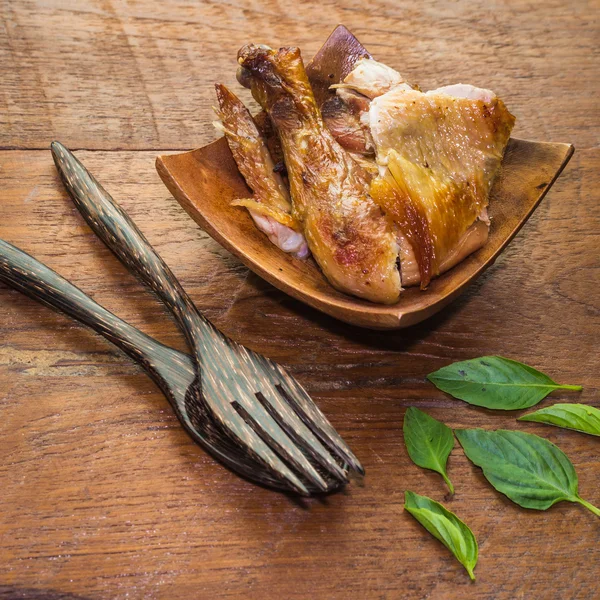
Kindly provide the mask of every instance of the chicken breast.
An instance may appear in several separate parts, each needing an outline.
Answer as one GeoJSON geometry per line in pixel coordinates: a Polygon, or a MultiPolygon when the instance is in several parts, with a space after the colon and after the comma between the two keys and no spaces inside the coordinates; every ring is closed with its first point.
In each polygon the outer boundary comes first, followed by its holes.
{"type": "Polygon", "coordinates": [[[215,84],[219,108],[216,112],[220,120],[214,126],[224,133],[235,161],[248,186],[252,189],[254,196],[250,198],[237,200],[232,204],[246,207],[258,228],[267,235],[270,241],[282,250],[299,258],[306,258],[310,253],[300,226],[292,215],[292,206],[288,190],[276,169],[266,143],[249,112],[240,100],[227,88],[221,84],[215,84]]]}
{"type": "MultiPolygon", "coordinates": [[[[381,176],[373,179],[370,190],[371,195],[398,226],[402,280],[403,286],[419,283],[425,288],[432,278],[450,268],[487,241],[489,222],[486,209],[490,190],[498,170],[515,120],[500,99],[491,91],[463,84],[448,86],[424,93],[406,83],[400,74],[369,59],[361,59],[341,86],[336,86],[338,93],[352,91],[368,102],[368,106],[353,99],[352,118],[368,128],[375,150],[381,176]]],[[[340,114],[330,116],[335,136],[343,129],[340,114]]]]}
{"type": "Polygon", "coordinates": [[[377,151],[377,161],[384,172],[384,176],[373,181],[371,195],[393,219],[412,246],[419,268],[422,288],[426,287],[432,277],[440,274],[444,260],[460,246],[467,250],[470,246],[460,241],[488,205],[490,190],[501,163],[514,121],[503,102],[486,89],[477,94],[470,88],[468,97],[451,95],[446,88],[425,93],[415,90],[395,89],[374,99],[369,108],[370,129],[377,151]]]}
{"type": "Polygon", "coordinates": [[[407,83],[401,74],[386,65],[369,58],[360,58],[342,83],[333,85],[329,88],[336,91],[336,95],[326,100],[321,108],[325,124],[339,143],[350,152],[368,156],[375,154],[375,146],[370,131],[368,114],[371,100],[393,89],[401,89],[410,90],[414,87],[407,83]]]}
{"type": "Polygon", "coordinates": [[[250,86],[254,97],[267,112],[280,138],[290,184],[293,217],[300,225],[313,255],[329,281],[340,290],[375,302],[390,303],[397,301],[400,290],[400,279],[397,266],[398,248],[393,225],[369,194],[370,174],[342,148],[325,126],[308,81],[299,50],[295,48],[285,48],[275,51],[265,46],[247,45],[237,55],[242,69],[239,80],[250,86]]]}

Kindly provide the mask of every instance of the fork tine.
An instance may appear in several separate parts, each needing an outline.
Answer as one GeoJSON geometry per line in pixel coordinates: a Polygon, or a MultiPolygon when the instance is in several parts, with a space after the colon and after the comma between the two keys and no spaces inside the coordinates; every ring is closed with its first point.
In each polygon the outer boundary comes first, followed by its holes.
{"type": "MultiPolygon", "coordinates": [[[[269,431],[269,439],[277,442],[279,446],[286,448],[286,456],[293,452],[294,464],[302,466],[300,473],[309,471],[312,479],[320,476],[306,457],[306,449],[311,448],[307,456],[316,455],[320,457],[317,461],[328,475],[338,482],[348,483],[347,474],[341,469],[329,452],[287,405],[275,388],[275,384],[279,383],[280,379],[273,376],[269,359],[240,345],[236,344],[237,356],[251,375],[253,388],[251,401],[241,401],[248,397],[243,394],[237,394],[237,399],[260,425],[261,429],[269,431]],[[265,402],[271,406],[274,410],[267,410],[264,402],[257,402],[256,389],[262,394],[265,402]],[[280,424],[282,419],[288,427],[284,428],[280,424]]],[[[322,479],[323,484],[328,490],[333,486],[322,479]]]]}
{"type": "Polygon", "coordinates": [[[351,468],[359,474],[364,475],[364,469],[359,461],[341,437],[329,422],[305,390],[283,367],[270,361],[272,367],[280,377],[279,391],[286,399],[298,416],[320,441],[351,468]]]}
{"type": "MultiPolygon", "coordinates": [[[[285,481],[289,483],[291,489],[303,495],[311,495],[297,476],[264,439],[246,421],[232,406],[231,398],[247,398],[250,393],[242,387],[242,383],[233,378],[223,377],[221,383],[230,380],[224,397],[222,389],[219,395],[214,397],[225,410],[218,410],[209,416],[216,423],[221,434],[229,438],[237,445],[241,452],[246,454],[252,459],[257,461],[263,468],[265,467],[285,481]]],[[[217,373],[206,368],[204,370],[199,397],[206,397],[204,388],[208,383],[213,384],[217,373]]],[[[289,439],[281,429],[281,442],[285,444],[291,444],[289,439]]],[[[221,369],[218,373],[226,373],[226,369],[221,369]]],[[[202,372],[202,364],[199,368],[202,372]]],[[[265,413],[266,418],[270,416],[265,413]]],[[[301,454],[300,450],[296,451],[301,454]]],[[[277,425],[272,421],[273,425],[277,425]]]]}
{"type": "Polygon", "coordinates": [[[281,393],[280,386],[276,385],[280,398],[275,402],[271,401],[261,392],[256,393],[256,397],[265,409],[289,437],[331,476],[336,480],[345,484],[348,480],[347,474],[335,460],[327,449],[298,416],[296,412],[287,400],[287,396],[281,393]]]}
{"type": "MultiPolygon", "coordinates": [[[[334,450],[335,446],[320,430],[318,436],[315,432],[319,429],[306,423],[311,421],[305,410],[300,414],[297,407],[292,407],[291,403],[286,401],[293,393],[282,394],[276,387],[284,384],[282,375],[293,381],[281,366],[264,356],[254,352],[242,346],[237,346],[240,358],[243,358],[245,364],[255,369],[258,365],[267,380],[260,390],[266,402],[261,402],[266,412],[260,419],[256,416],[259,421],[273,421],[273,431],[285,439],[290,438],[305,452],[307,452],[332,478],[348,483],[348,475],[333,458],[332,454],[356,470],[356,465],[362,469],[357,459],[350,461],[339,451],[334,450]]],[[[324,416],[305,392],[309,406],[318,418],[333,430],[324,416]]]]}
{"type": "MultiPolygon", "coordinates": [[[[217,439],[221,438],[219,443],[225,448],[229,448],[232,454],[236,451],[242,456],[246,456],[250,465],[254,461],[259,469],[265,469],[283,483],[290,489],[303,496],[309,496],[310,492],[298,477],[281,458],[277,447],[262,435],[262,428],[254,427],[237,408],[238,403],[234,401],[230,404],[233,408],[232,413],[237,418],[230,418],[225,425],[217,420],[212,419],[216,426],[213,430],[213,434],[217,439]],[[247,431],[242,431],[241,426],[247,431]]],[[[200,418],[206,422],[208,416],[204,415],[200,418]]],[[[198,427],[207,427],[198,423],[198,427]]],[[[185,407],[189,410],[189,404],[185,407]]],[[[323,486],[316,486],[320,489],[323,486]]]]}
{"type": "MultiPolygon", "coordinates": [[[[312,434],[330,451],[322,449],[321,456],[327,460],[331,452],[360,475],[364,475],[364,469],[358,460],[303,387],[280,365],[263,356],[259,356],[266,371],[270,372],[272,381],[281,396],[286,400],[290,407],[289,413],[294,415],[293,423],[289,424],[294,430],[303,425],[302,437],[312,434]]],[[[281,407],[281,402],[276,398],[274,404],[281,407]]]]}
{"type": "Polygon", "coordinates": [[[273,437],[261,423],[259,423],[239,402],[235,401],[231,404],[240,415],[264,442],[285,460],[289,462],[296,470],[319,490],[325,492],[329,490],[329,486],[307,460],[302,454],[302,459],[298,460],[297,453],[291,451],[290,445],[285,446],[273,437]]]}
{"type": "MultiPolygon", "coordinates": [[[[263,358],[241,345],[225,338],[219,333],[210,340],[214,345],[210,350],[207,345],[203,348],[200,360],[203,392],[209,387],[211,392],[206,392],[205,397],[210,396],[220,404],[220,409],[216,416],[224,434],[237,439],[253,457],[272,470],[290,480],[290,475],[300,474],[319,491],[329,491],[333,486],[322,477],[306,457],[301,448],[286,433],[256,399],[255,391],[260,388],[258,381],[271,380],[271,373],[263,366],[263,358]],[[234,402],[244,408],[244,415],[234,407],[234,402]],[[245,415],[251,415],[252,420],[247,419],[245,415]],[[210,364],[205,360],[210,356],[210,364]]],[[[296,490],[298,485],[294,482],[296,490]]]]}

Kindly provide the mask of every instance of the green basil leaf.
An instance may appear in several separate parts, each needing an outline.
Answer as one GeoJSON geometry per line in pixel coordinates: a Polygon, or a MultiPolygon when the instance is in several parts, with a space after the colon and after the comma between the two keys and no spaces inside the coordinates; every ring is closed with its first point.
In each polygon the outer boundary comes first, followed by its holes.
{"type": "Polygon", "coordinates": [[[448,548],[465,568],[471,579],[475,580],[474,570],[478,557],[478,546],[474,535],[470,528],[453,513],[449,511],[439,503],[425,496],[421,496],[411,491],[406,490],[405,495],[405,503],[404,508],[428,531],[448,548]]]}
{"type": "Polygon", "coordinates": [[[600,436],[600,410],[591,406],[580,404],[557,404],[541,409],[535,412],[524,415],[518,418],[519,421],[528,421],[549,424],[564,428],[570,429],[596,436],[600,436]]]}
{"type": "Polygon", "coordinates": [[[454,397],[475,405],[492,409],[507,410],[516,410],[530,407],[538,403],[551,392],[557,389],[581,391],[581,386],[559,385],[546,375],[522,363],[498,356],[486,356],[480,358],[454,363],[426,376],[436,387],[454,397]]]}
{"type": "Polygon", "coordinates": [[[482,469],[485,476],[494,488],[522,507],[544,511],[554,504],[563,500],[580,503],[600,517],[600,510],[582,499],[578,493],[578,478],[572,463],[559,448],[544,438],[523,432],[506,430],[488,431],[480,429],[461,429],[455,433],[469,460],[482,469]]]}
{"type": "Polygon", "coordinates": [[[435,471],[442,476],[452,494],[454,494],[454,488],[447,475],[446,466],[448,457],[454,445],[454,438],[452,430],[443,423],[437,420],[415,407],[409,407],[405,414],[403,428],[405,444],[409,455],[415,464],[423,468],[435,471]]]}

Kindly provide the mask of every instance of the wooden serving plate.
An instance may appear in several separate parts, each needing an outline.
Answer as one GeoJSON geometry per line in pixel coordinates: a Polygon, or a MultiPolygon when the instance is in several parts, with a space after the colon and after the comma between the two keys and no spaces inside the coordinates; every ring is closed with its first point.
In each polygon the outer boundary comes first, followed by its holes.
{"type": "MultiPolygon", "coordinates": [[[[501,172],[492,188],[489,211],[492,221],[489,238],[485,246],[443,275],[433,280],[426,292],[413,287],[402,292],[398,302],[390,306],[374,304],[339,292],[330,285],[312,259],[304,261],[292,258],[272,244],[256,227],[246,209],[230,206],[233,199],[247,197],[251,194],[236,166],[225,139],[222,138],[204,147],[187,153],[157,157],[156,167],[161,178],[173,195],[195,221],[217,241],[241,260],[245,265],[277,288],[319,310],[350,324],[376,329],[396,329],[413,325],[435,314],[455,298],[491,265],[528,219],[568,162],[574,150],[571,144],[538,142],[510,139],[505,155],[501,172]]],[[[357,58],[369,53],[345,27],[338,26],[307,68],[318,103],[326,97],[330,85],[340,81],[348,74],[357,58]]]]}

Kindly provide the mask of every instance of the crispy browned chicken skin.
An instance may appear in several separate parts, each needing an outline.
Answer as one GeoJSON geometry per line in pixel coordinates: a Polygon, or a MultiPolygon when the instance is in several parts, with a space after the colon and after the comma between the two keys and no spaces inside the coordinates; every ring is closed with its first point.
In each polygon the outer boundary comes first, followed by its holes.
{"type": "Polygon", "coordinates": [[[325,127],[310,86],[298,48],[283,48],[278,51],[252,44],[243,47],[238,54],[238,60],[243,69],[241,80],[250,86],[254,97],[268,113],[280,138],[288,174],[293,205],[292,216],[301,226],[311,251],[329,281],[340,290],[378,303],[395,303],[400,293],[400,279],[397,266],[398,248],[393,225],[369,195],[370,175],[340,145],[325,127]]]}
{"type": "Polygon", "coordinates": [[[447,86],[425,93],[407,83],[401,75],[389,67],[368,58],[362,58],[341,84],[334,85],[337,102],[329,101],[328,124],[336,138],[347,149],[364,154],[374,148],[381,176],[373,179],[370,194],[399,228],[402,285],[419,283],[424,289],[433,277],[450,268],[486,242],[489,224],[486,210],[492,184],[497,173],[515,120],[502,101],[492,91],[461,84],[447,86]]]}
{"type": "Polygon", "coordinates": [[[217,84],[221,123],[236,162],[255,196],[235,202],[248,208],[258,227],[279,247],[300,257],[308,254],[307,244],[329,281],[342,291],[380,303],[395,303],[402,285],[428,285],[432,278],[444,272],[486,243],[490,221],[487,215],[488,197],[515,120],[494,92],[460,83],[424,93],[408,82],[396,71],[369,58],[360,58],[344,81],[331,87],[337,92],[318,109],[297,47],[277,50],[251,44],[240,49],[238,80],[249,89],[267,113],[279,137],[290,184],[289,192],[275,168],[265,140],[242,102],[223,86],[217,84]],[[298,240],[304,243],[304,252],[295,251],[298,240]]]}

